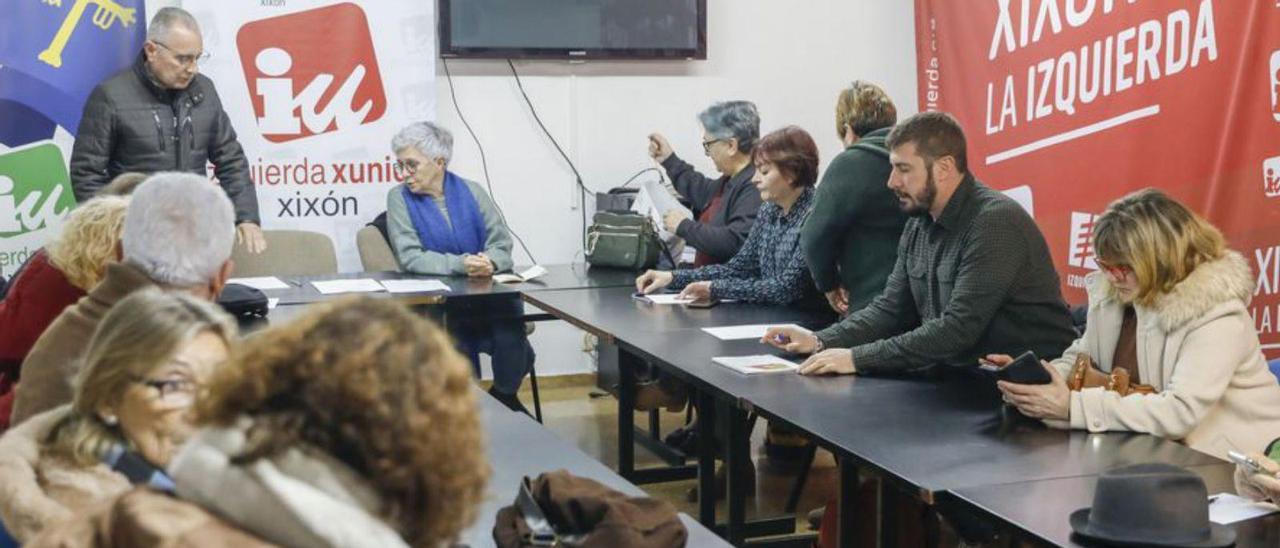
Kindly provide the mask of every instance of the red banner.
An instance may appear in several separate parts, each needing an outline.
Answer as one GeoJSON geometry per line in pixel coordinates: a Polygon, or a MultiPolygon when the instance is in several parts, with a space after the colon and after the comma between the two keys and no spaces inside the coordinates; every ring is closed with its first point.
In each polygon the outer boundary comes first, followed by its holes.
{"type": "Polygon", "coordinates": [[[1009,191],[1030,207],[1053,252],[1068,302],[1083,303],[1083,276],[1095,269],[1090,243],[1092,221],[1112,199],[1143,187],[1158,187],[1192,207],[1224,231],[1231,246],[1252,261],[1258,285],[1250,308],[1268,356],[1280,355],[1280,0],[1137,1],[1133,0],[915,0],[920,109],[952,112],[967,131],[970,168],[982,182],[1009,191]]]}

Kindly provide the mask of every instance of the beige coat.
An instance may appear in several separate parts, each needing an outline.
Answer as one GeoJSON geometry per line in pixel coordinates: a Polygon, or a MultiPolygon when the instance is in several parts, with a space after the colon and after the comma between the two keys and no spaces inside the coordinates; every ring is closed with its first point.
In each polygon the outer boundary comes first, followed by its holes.
{"type": "MultiPolygon", "coordinates": [[[[1093,432],[1114,431],[1142,432],[1180,441],[1195,449],[1225,459],[1228,451],[1260,451],[1272,440],[1280,436],[1280,385],[1268,369],[1247,304],[1254,290],[1254,278],[1244,258],[1232,251],[1221,259],[1201,265],[1169,293],[1161,296],[1151,307],[1135,306],[1137,320],[1136,345],[1140,382],[1156,387],[1158,394],[1121,397],[1116,393],[1096,388],[1071,393],[1069,427],[1093,432]]],[[[1104,275],[1094,272],[1085,279],[1089,296],[1088,323],[1084,336],[1074,342],[1053,365],[1065,376],[1069,372],[1078,353],[1089,353],[1101,370],[1110,371],[1125,306],[1112,295],[1111,285],[1104,275]]],[[[1063,421],[1049,421],[1052,426],[1065,427],[1063,421]]]]}
{"type": "Polygon", "coordinates": [[[101,464],[87,467],[79,465],[64,457],[50,455],[41,449],[41,443],[55,424],[68,412],[69,406],[63,406],[31,418],[0,437],[0,519],[11,534],[19,541],[26,542],[46,527],[67,519],[74,513],[115,496],[131,488],[130,482],[122,475],[101,464]]]}
{"type": "Polygon", "coordinates": [[[108,264],[104,279],[82,299],[61,313],[39,338],[22,364],[11,420],[11,425],[16,425],[34,415],[70,402],[73,396],[73,380],[80,367],[81,359],[98,324],[112,306],[132,293],[156,285],[140,269],[125,263],[108,264]]]}
{"type": "Polygon", "coordinates": [[[85,547],[108,548],[182,547],[203,548],[267,548],[273,546],[239,529],[200,507],[168,495],[145,488],[135,488],[65,522],[45,529],[39,536],[26,544],[26,548],[68,548],[85,547]]]}

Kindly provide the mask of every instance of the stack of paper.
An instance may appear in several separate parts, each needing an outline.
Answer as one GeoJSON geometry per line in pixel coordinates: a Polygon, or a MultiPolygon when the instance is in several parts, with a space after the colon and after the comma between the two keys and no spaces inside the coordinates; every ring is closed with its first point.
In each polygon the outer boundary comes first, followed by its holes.
{"type": "Polygon", "coordinates": [[[501,283],[520,283],[529,281],[546,274],[548,272],[545,268],[538,265],[535,265],[519,273],[507,273],[495,275],[493,279],[501,283]]]}
{"type": "Polygon", "coordinates": [[[311,282],[317,291],[324,295],[346,293],[375,292],[384,291],[384,287],[375,280],[366,278],[360,279],[343,279],[324,281],[315,281],[311,282]]]}
{"type": "Polygon", "coordinates": [[[244,277],[227,279],[227,283],[232,283],[251,287],[263,291],[270,290],[287,289],[291,287],[278,278],[273,276],[266,276],[264,277],[244,277]]]}
{"type": "Polygon", "coordinates": [[[381,286],[391,293],[415,293],[438,292],[448,292],[452,288],[438,280],[425,280],[405,279],[403,280],[385,280],[381,281],[381,286]]]}
{"type": "Polygon", "coordinates": [[[1268,503],[1256,502],[1228,493],[1221,493],[1209,497],[1209,519],[1217,524],[1227,525],[1238,521],[1242,521],[1266,515],[1280,511],[1276,506],[1268,503]]]}
{"type": "Polygon", "coordinates": [[[713,357],[713,362],[747,375],[782,373],[793,372],[798,369],[798,365],[793,362],[771,355],[753,355],[749,356],[727,357],[713,357]]]}
{"type": "Polygon", "coordinates": [[[695,300],[691,298],[683,298],[678,295],[680,294],[673,293],[669,294],[657,294],[645,295],[638,297],[653,303],[651,304],[664,305],[675,305],[691,303],[695,300]]]}
{"type": "Polygon", "coordinates": [[[703,328],[703,331],[722,340],[760,339],[765,336],[766,331],[770,328],[775,327],[794,328],[799,329],[800,327],[795,324],[755,324],[753,325],[727,326],[723,327],[703,328]]]}

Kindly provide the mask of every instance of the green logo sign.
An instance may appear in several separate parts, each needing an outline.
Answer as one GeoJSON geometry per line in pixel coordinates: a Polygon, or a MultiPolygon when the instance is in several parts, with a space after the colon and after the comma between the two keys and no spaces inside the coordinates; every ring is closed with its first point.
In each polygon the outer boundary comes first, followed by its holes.
{"type": "Polygon", "coordinates": [[[75,206],[75,200],[70,183],[70,179],[61,150],[50,141],[0,154],[0,239],[13,238],[54,225],[75,206]]]}

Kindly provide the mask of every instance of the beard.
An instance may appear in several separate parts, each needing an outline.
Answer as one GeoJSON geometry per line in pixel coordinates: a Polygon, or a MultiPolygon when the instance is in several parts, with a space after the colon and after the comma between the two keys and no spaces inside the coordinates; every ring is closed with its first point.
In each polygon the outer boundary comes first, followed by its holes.
{"type": "Polygon", "coordinates": [[[905,192],[897,192],[900,202],[900,207],[903,212],[908,215],[917,216],[928,214],[936,198],[937,192],[936,183],[932,175],[932,169],[926,169],[928,174],[923,192],[917,197],[905,192]]]}

